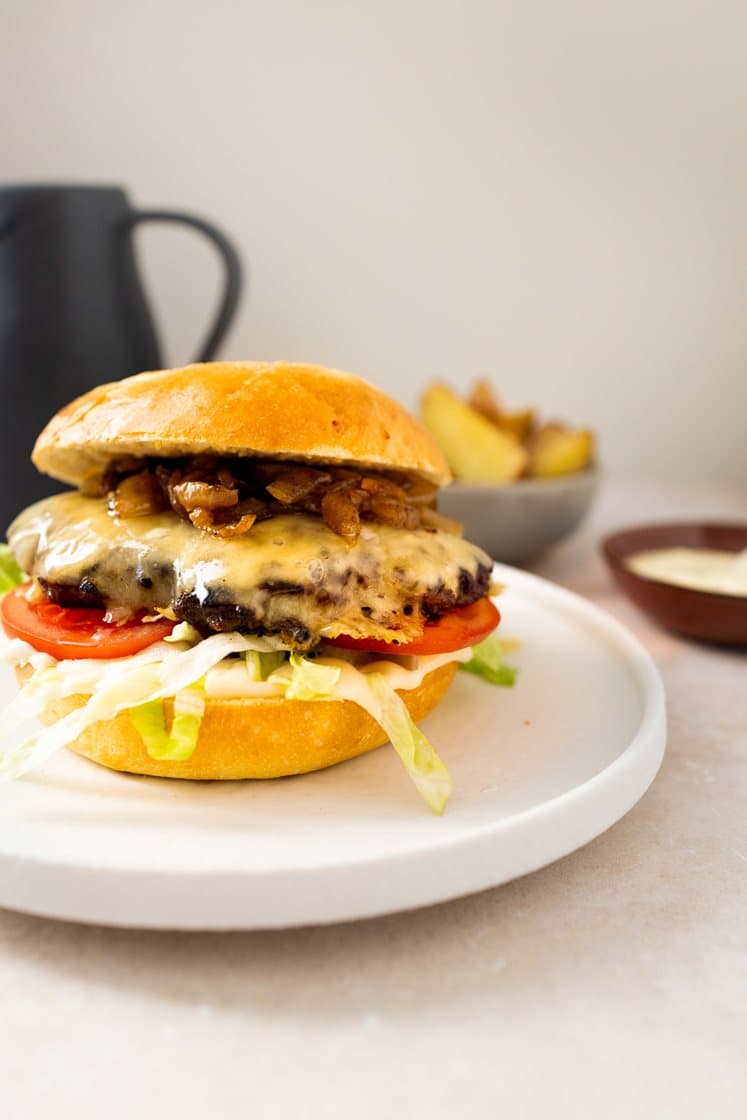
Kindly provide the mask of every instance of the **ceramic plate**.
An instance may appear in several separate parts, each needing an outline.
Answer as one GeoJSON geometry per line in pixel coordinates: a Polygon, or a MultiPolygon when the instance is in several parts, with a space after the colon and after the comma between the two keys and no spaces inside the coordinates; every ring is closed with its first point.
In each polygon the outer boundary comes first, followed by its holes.
{"type": "MultiPolygon", "coordinates": [[[[428,813],[390,747],[316,774],[267,782],[197,783],[119,775],[63,751],[46,770],[0,788],[0,905],[47,916],[124,926],[190,929],[272,927],[343,921],[426,905],[500,884],[561,858],[610,827],[638,801],[658,771],[665,744],[665,705],[660,677],[647,654],[623,626],[577,596],[526,573],[498,565],[495,576],[509,588],[502,597],[503,633],[523,643],[512,659],[520,668],[514,689],[492,687],[461,673],[441,707],[422,724],[451,770],[456,789],[443,818],[428,813]]],[[[3,702],[16,686],[4,670],[0,687],[3,702]]]]}

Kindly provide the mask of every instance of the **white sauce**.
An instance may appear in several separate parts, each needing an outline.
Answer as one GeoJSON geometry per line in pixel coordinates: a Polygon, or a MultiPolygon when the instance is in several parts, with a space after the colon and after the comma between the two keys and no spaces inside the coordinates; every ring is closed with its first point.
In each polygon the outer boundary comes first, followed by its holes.
{"type": "MultiPolygon", "coordinates": [[[[335,691],[335,698],[353,700],[365,708],[367,700],[365,683],[360,677],[360,673],[379,673],[386,677],[388,683],[396,690],[405,691],[417,688],[429,673],[451,662],[466,662],[472,657],[471,648],[441,654],[425,655],[412,659],[417,663],[410,669],[392,659],[371,660],[355,668],[342,658],[322,657],[316,659],[315,664],[339,668],[341,672],[339,681],[335,691]]],[[[206,676],[205,692],[208,697],[225,699],[283,697],[285,690],[283,686],[266,681],[258,682],[251,679],[243,661],[225,661],[213,667],[206,676]]]]}
{"type": "Polygon", "coordinates": [[[738,597],[747,597],[747,550],[740,553],[723,550],[677,547],[635,553],[626,559],[625,566],[638,575],[676,586],[738,597]]]}

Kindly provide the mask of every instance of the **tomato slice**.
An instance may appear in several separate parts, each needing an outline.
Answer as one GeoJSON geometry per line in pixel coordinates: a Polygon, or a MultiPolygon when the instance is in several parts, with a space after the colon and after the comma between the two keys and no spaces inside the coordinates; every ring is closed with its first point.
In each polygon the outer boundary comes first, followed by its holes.
{"type": "Polygon", "coordinates": [[[436,622],[426,623],[422,636],[408,643],[390,643],[374,639],[361,639],[340,635],[327,641],[331,645],[363,652],[374,652],[395,655],[422,655],[449,652],[476,644],[493,632],[500,622],[500,613],[490,599],[486,597],[470,605],[453,609],[436,622]]]}
{"type": "Polygon", "coordinates": [[[26,583],[7,593],[0,602],[0,616],[4,629],[10,637],[21,638],[38,650],[49,654],[59,660],[88,658],[105,659],[130,656],[168,635],[174,627],[174,622],[165,619],[151,622],[136,618],[121,624],[105,622],[103,610],[91,608],[67,608],[48,601],[30,602],[25,596],[31,584],[26,583]]]}

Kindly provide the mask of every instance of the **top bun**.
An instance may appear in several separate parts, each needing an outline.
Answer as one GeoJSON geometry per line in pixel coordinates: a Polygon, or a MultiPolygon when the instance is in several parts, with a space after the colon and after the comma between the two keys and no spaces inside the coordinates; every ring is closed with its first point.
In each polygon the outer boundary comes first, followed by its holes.
{"type": "Polygon", "coordinates": [[[392,470],[421,477],[439,486],[451,480],[447,463],[425,428],[397,402],[367,382],[348,373],[308,364],[247,362],[215,362],[144,373],[98,387],[66,406],[50,421],[37,440],[31,459],[39,470],[67,483],[78,485],[89,471],[126,455],[168,458],[206,453],[274,458],[392,470]]]}

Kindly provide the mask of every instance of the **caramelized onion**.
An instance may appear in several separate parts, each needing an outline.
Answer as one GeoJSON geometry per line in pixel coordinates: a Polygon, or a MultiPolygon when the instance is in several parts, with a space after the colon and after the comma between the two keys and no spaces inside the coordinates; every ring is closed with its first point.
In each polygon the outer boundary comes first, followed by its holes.
{"type": "Polygon", "coordinates": [[[165,508],[164,496],[156,478],[147,470],[124,478],[109,495],[109,505],[116,517],[123,518],[145,516],[160,512],[165,508]]]}
{"type": "Polygon", "coordinates": [[[201,508],[190,511],[189,518],[193,525],[197,528],[222,538],[233,538],[244,534],[251,528],[256,519],[256,515],[249,513],[242,515],[237,521],[231,522],[216,521],[212,510],[201,508]]]}
{"type": "Polygon", "coordinates": [[[371,500],[368,504],[368,512],[373,519],[387,525],[397,528],[405,527],[406,517],[406,508],[403,502],[376,495],[371,500]]]}
{"type": "Polygon", "coordinates": [[[437,529],[457,536],[461,536],[463,532],[463,525],[459,522],[446,516],[431,508],[426,508],[420,511],[420,516],[421,524],[426,528],[437,529]]]}
{"type": "Polygon", "coordinates": [[[355,468],[332,466],[322,469],[303,464],[201,455],[188,459],[162,460],[122,459],[86,475],[81,489],[92,496],[108,493],[111,511],[122,518],[153,514],[169,507],[200,530],[228,539],[245,534],[255,522],[286,512],[305,512],[320,516],[330,530],[350,542],[358,539],[362,520],[414,531],[422,527],[452,532],[462,531],[460,525],[428,508],[434,504],[436,488],[423,479],[389,474],[365,473],[355,468]]]}
{"type": "Polygon", "coordinates": [[[430,504],[435,501],[438,488],[431,483],[419,477],[410,477],[402,482],[403,488],[405,489],[408,502],[417,505],[426,504],[430,504]]]}
{"type": "Polygon", "coordinates": [[[322,517],[326,525],[334,532],[345,539],[352,541],[357,540],[360,530],[360,518],[357,510],[349,495],[342,491],[331,490],[324,494],[321,504],[322,517]]]}
{"type": "Polygon", "coordinates": [[[332,476],[328,473],[305,467],[297,467],[288,469],[278,474],[276,478],[266,486],[266,490],[275,498],[284,505],[292,504],[306,499],[322,486],[332,481],[332,476]]]}
{"type": "Polygon", "coordinates": [[[207,482],[189,480],[179,483],[173,487],[174,495],[178,501],[189,514],[192,510],[203,509],[209,510],[227,508],[234,506],[238,503],[238,490],[229,488],[220,484],[212,485],[207,482]]]}
{"type": "Polygon", "coordinates": [[[402,487],[390,480],[383,477],[365,477],[361,483],[361,489],[374,496],[381,496],[387,499],[402,502],[407,501],[407,495],[405,491],[402,487]]]}
{"type": "Polygon", "coordinates": [[[79,490],[83,497],[104,497],[108,488],[104,485],[104,478],[101,469],[96,467],[88,470],[85,474],[80,484],[79,490]]]}

